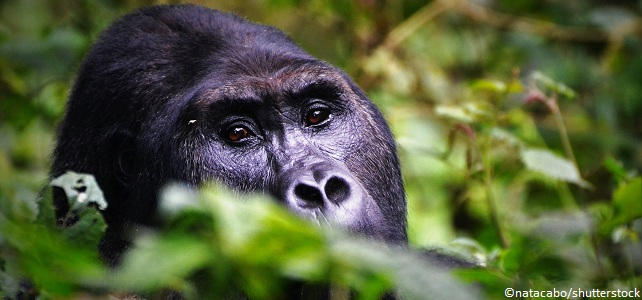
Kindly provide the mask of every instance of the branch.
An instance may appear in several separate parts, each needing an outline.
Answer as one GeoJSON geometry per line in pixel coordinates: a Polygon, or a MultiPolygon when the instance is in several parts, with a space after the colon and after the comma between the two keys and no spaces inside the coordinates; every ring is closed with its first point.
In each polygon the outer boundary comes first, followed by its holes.
{"type": "Polygon", "coordinates": [[[594,28],[575,27],[559,25],[552,22],[529,18],[520,17],[498,12],[486,7],[472,3],[466,0],[436,0],[422,8],[392,30],[388,34],[380,48],[393,50],[422,26],[443,13],[449,11],[455,12],[468,18],[478,22],[487,24],[502,29],[518,31],[546,37],[553,39],[569,41],[590,42],[604,42],[609,40],[609,34],[602,30],[594,28]]]}
{"type": "Polygon", "coordinates": [[[381,47],[392,50],[397,48],[402,42],[416,31],[422,26],[431,20],[449,9],[451,5],[447,3],[442,3],[442,1],[435,1],[423,7],[388,33],[381,47]]]}
{"type": "Polygon", "coordinates": [[[509,14],[501,13],[480,5],[473,4],[469,1],[436,0],[442,4],[453,3],[451,6],[452,10],[473,20],[484,23],[503,29],[514,30],[559,40],[586,42],[604,42],[609,40],[609,36],[607,32],[599,29],[578,27],[565,26],[542,20],[514,16],[509,14]]]}

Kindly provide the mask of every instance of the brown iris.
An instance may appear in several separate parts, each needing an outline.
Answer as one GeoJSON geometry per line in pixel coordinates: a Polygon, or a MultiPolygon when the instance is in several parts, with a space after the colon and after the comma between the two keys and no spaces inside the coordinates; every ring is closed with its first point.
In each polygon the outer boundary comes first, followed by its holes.
{"type": "Polygon", "coordinates": [[[228,129],[226,133],[226,136],[228,140],[235,142],[239,141],[246,138],[250,136],[251,134],[247,128],[238,126],[239,127],[233,127],[228,129]]]}
{"type": "Polygon", "coordinates": [[[305,120],[307,125],[310,126],[316,125],[320,124],[330,118],[330,112],[327,110],[317,109],[311,111],[306,115],[305,120]]]}

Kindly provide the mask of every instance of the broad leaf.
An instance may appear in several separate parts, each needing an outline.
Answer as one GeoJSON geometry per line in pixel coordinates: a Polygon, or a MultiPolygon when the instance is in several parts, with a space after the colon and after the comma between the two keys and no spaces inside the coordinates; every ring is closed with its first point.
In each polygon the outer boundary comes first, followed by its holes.
{"type": "Polygon", "coordinates": [[[621,217],[623,217],[625,222],[631,221],[642,216],[642,177],[637,177],[624,184],[620,185],[614,193],[613,197],[614,205],[616,209],[616,213],[621,217]]]}
{"type": "Polygon", "coordinates": [[[541,173],[555,179],[577,184],[583,187],[587,187],[590,185],[581,178],[579,171],[571,161],[555,154],[548,150],[540,149],[526,149],[521,152],[522,160],[528,169],[541,173]]]}

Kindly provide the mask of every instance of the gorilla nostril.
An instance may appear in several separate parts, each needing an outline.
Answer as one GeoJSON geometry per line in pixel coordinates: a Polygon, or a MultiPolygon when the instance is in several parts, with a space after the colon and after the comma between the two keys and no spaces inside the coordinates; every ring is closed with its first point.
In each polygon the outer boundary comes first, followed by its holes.
{"type": "Polygon", "coordinates": [[[323,205],[323,196],[318,188],[305,184],[300,183],[295,186],[294,190],[294,194],[300,199],[304,201],[305,206],[314,206],[314,207],[323,205]]]}
{"type": "Polygon", "coordinates": [[[344,179],[339,177],[334,176],[328,180],[325,185],[324,190],[327,197],[329,201],[335,204],[338,204],[350,197],[350,185],[344,179]]]}

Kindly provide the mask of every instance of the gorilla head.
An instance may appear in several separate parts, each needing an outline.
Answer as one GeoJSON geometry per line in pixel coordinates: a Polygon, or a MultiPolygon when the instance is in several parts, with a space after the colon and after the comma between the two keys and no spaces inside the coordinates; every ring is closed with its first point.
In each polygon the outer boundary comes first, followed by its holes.
{"type": "MultiPolygon", "coordinates": [[[[108,235],[116,239],[132,224],[153,225],[158,189],[170,182],[182,182],[195,186],[209,180],[217,180],[239,191],[267,192],[297,214],[319,222],[330,222],[377,239],[400,244],[406,243],[406,205],[395,145],[389,129],[380,112],[348,76],[340,70],[305,53],[281,32],[273,28],[252,23],[238,17],[197,6],[186,5],[147,8],[126,16],[104,31],[83,63],[70,96],[65,117],[60,126],[51,175],[57,176],[68,170],[94,174],[110,205],[104,214],[110,227],[108,235]]],[[[64,200],[57,196],[56,205],[59,214],[68,209],[64,200]]]]}

